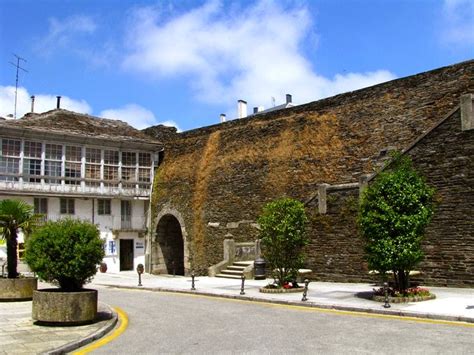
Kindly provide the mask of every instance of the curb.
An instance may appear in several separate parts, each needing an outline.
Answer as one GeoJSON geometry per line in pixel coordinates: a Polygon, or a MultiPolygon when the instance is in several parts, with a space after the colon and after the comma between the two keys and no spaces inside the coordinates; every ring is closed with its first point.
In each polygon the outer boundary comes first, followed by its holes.
{"type": "Polygon", "coordinates": [[[65,354],[84,346],[103,337],[115,327],[118,321],[118,316],[116,312],[107,304],[101,303],[101,307],[106,309],[104,311],[111,314],[111,318],[105,322],[104,326],[94,332],[90,334],[86,337],[66,344],[57,348],[48,351],[43,354],[52,355],[65,354]]]}
{"type": "Polygon", "coordinates": [[[314,308],[318,308],[330,310],[345,311],[361,313],[376,314],[392,316],[405,317],[435,320],[455,322],[461,322],[474,324],[474,317],[469,317],[427,313],[420,313],[408,311],[383,309],[366,308],[333,304],[322,304],[310,301],[300,302],[282,300],[266,299],[251,296],[237,295],[218,294],[200,291],[183,290],[158,287],[146,287],[100,284],[102,286],[125,289],[143,290],[155,292],[165,292],[187,294],[231,299],[264,303],[269,303],[314,308]]]}

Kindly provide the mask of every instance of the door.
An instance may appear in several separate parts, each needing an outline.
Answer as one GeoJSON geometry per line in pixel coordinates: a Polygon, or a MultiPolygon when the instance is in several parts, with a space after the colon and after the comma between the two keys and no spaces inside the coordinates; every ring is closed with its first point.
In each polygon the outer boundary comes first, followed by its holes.
{"type": "Polygon", "coordinates": [[[132,228],[131,217],[132,212],[131,209],[131,201],[126,200],[122,200],[121,203],[121,228],[124,229],[130,229],[132,228]]]}
{"type": "Polygon", "coordinates": [[[120,271],[133,270],[133,261],[134,257],[133,248],[133,240],[131,239],[120,239],[120,271]]]}

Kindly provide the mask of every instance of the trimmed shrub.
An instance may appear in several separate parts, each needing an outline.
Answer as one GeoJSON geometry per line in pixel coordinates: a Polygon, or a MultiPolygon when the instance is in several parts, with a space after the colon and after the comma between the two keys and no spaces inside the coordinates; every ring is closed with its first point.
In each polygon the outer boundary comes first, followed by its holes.
{"type": "Polygon", "coordinates": [[[423,259],[423,252],[421,246],[424,230],[430,221],[434,210],[433,199],[434,191],[413,168],[410,159],[404,156],[396,155],[389,169],[380,173],[364,193],[361,200],[359,215],[359,223],[360,229],[366,241],[366,256],[370,269],[379,271],[382,276],[388,271],[393,271],[395,286],[403,294],[409,286],[409,273],[423,259]]]}
{"type": "Polygon", "coordinates": [[[102,260],[104,256],[103,244],[99,231],[96,226],[88,222],[71,219],[64,219],[56,222],[48,222],[32,234],[26,244],[25,258],[32,271],[36,272],[40,279],[58,285],[63,291],[78,291],[97,273],[97,266],[102,260]]]}
{"type": "Polygon", "coordinates": [[[260,230],[260,236],[263,248],[263,256],[270,265],[274,277],[280,287],[286,282],[294,281],[297,275],[298,269],[302,267],[304,263],[303,247],[307,245],[309,241],[306,235],[305,228],[307,220],[303,203],[289,198],[283,198],[266,204],[261,215],[258,219],[260,230]]]}

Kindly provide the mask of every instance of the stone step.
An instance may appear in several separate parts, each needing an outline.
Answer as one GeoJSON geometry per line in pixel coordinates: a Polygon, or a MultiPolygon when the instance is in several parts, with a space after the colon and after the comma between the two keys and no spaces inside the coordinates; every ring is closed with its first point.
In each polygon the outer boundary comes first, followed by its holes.
{"type": "Polygon", "coordinates": [[[232,270],[226,269],[221,271],[221,274],[236,275],[240,275],[242,274],[242,270],[232,270]]]}
{"type": "Polygon", "coordinates": [[[243,271],[245,268],[244,266],[240,266],[233,265],[229,266],[226,268],[229,270],[243,271]]]}
{"type": "Polygon", "coordinates": [[[246,267],[250,265],[253,265],[254,263],[254,261],[237,261],[232,264],[235,266],[241,266],[246,267]]]}
{"type": "Polygon", "coordinates": [[[241,279],[241,276],[236,275],[222,274],[217,274],[216,277],[221,278],[237,279],[241,279]]]}

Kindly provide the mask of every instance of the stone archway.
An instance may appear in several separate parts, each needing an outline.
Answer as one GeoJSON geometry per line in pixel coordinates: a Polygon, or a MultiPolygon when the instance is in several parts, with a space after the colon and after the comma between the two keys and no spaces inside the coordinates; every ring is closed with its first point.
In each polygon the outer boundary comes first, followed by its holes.
{"type": "Polygon", "coordinates": [[[184,275],[184,242],[179,221],[173,216],[168,214],[162,217],[158,223],[156,231],[156,240],[161,251],[162,258],[161,263],[161,269],[166,269],[166,274],[184,275]]]}

